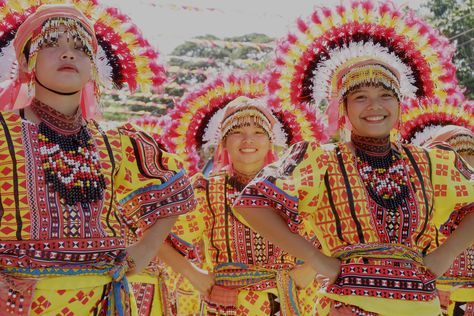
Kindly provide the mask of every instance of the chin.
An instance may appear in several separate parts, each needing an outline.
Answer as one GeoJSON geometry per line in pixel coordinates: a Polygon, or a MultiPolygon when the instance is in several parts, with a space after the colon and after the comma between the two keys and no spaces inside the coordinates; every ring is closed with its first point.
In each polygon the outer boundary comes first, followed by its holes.
{"type": "Polygon", "coordinates": [[[60,92],[65,93],[69,93],[75,91],[79,91],[81,90],[83,86],[75,84],[73,85],[64,86],[53,88],[53,89],[60,92]]]}

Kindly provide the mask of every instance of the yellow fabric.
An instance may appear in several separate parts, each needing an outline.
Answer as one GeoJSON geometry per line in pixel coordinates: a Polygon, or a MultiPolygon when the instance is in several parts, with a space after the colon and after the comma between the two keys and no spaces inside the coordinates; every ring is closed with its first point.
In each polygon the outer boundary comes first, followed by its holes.
{"type": "MultiPolygon", "coordinates": [[[[455,210],[456,204],[448,202],[456,200],[457,195],[464,191],[458,183],[458,176],[452,166],[449,168],[433,174],[433,182],[437,184],[440,189],[435,195],[435,205],[438,205],[433,217],[433,221],[438,228],[446,222],[451,214],[452,211],[455,210]]],[[[453,302],[448,308],[448,315],[452,315],[454,306],[454,302],[474,302],[474,288],[461,288],[461,286],[455,286],[441,282],[437,282],[437,288],[446,292],[449,293],[449,300],[453,302]]],[[[455,161],[455,152],[439,152],[438,157],[441,153],[445,156],[449,153],[449,161],[455,161]]],[[[467,191],[465,194],[472,198],[472,191],[467,191]]],[[[441,236],[441,243],[446,236],[441,236]]],[[[470,260],[466,256],[464,260],[470,260]]],[[[466,266],[470,264],[465,261],[466,266]]],[[[470,281],[474,282],[472,278],[470,281]]],[[[471,265],[473,260],[471,259],[471,265]]]]}
{"type": "MultiPolygon", "coordinates": [[[[53,316],[59,315],[90,316],[103,294],[104,286],[112,281],[110,276],[93,275],[95,276],[66,276],[46,278],[39,280],[36,286],[31,307],[30,315],[53,316]]],[[[138,316],[136,308],[136,303],[130,291],[131,310],[132,316],[138,316]]]]}
{"type": "MultiPolygon", "coordinates": [[[[278,162],[265,168],[262,174],[254,183],[255,187],[263,183],[263,179],[276,178],[272,183],[276,190],[287,194],[286,201],[293,199],[298,203],[297,213],[301,220],[299,224],[294,223],[299,234],[304,235],[313,230],[321,244],[323,253],[333,255],[346,246],[360,244],[360,238],[349,209],[349,205],[343,176],[339,168],[339,160],[345,165],[348,181],[352,189],[354,206],[361,232],[366,244],[381,242],[378,232],[374,227],[373,217],[367,206],[368,197],[363,183],[354,164],[356,159],[346,144],[339,144],[340,152],[338,157],[334,148],[323,147],[311,142],[303,153],[299,149],[305,145],[297,144],[288,150],[285,156],[278,162]],[[344,239],[339,238],[336,231],[336,220],[328,198],[325,182],[325,173],[332,188],[332,198],[338,213],[341,233],[344,239]],[[286,173],[290,169],[290,174],[286,173]]],[[[414,146],[407,146],[413,156],[424,180],[424,186],[419,180],[415,171],[406,154],[402,152],[403,158],[407,165],[410,178],[418,188],[424,187],[428,202],[426,206],[422,189],[417,189],[414,196],[419,210],[416,227],[413,223],[409,243],[414,251],[421,254],[426,247],[435,245],[439,220],[448,218],[452,211],[473,202],[474,196],[474,182],[464,178],[455,167],[455,157],[454,153],[438,149],[428,150],[429,160],[423,150],[414,146]],[[431,220],[430,215],[431,205],[434,216],[438,221],[431,220]],[[443,194],[439,191],[442,186],[443,194]]],[[[351,295],[344,296],[327,293],[322,288],[320,294],[342,302],[385,315],[436,315],[439,311],[439,303],[437,299],[430,301],[409,302],[404,300],[402,305],[399,300],[351,295]]],[[[286,213],[290,222],[293,215],[286,213]]],[[[423,269],[414,263],[415,269],[423,269]]],[[[361,261],[354,264],[365,264],[361,261]]],[[[268,196],[274,194],[267,192],[268,196]]]]}
{"type": "MultiPolygon", "coordinates": [[[[250,255],[254,261],[262,261],[249,266],[249,269],[266,268],[277,264],[290,270],[296,263],[296,259],[272,245],[250,229],[233,210],[232,204],[239,192],[225,183],[226,175],[222,174],[211,176],[208,180],[203,178],[202,174],[197,174],[193,178],[195,196],[198,202],[197,209],[179,217],[173,228],[173,233],[188,244],[197,245],[203,242],[204,265],[210,271],[214,271],[217,265],[229,262],[241,262],[246,263],[250,255]],[[250,254],[242,250],[245,246],[244,238],[261,246],[261,252],[254,251],[250,254]],[[226,212],[224,193],[227,195],[230,212],[226,212]],[[265,256],[269,248],[275,249],[272,256],[265,256]],[[208,187],[208,191],[201,185],[197,185],[198,182],[205,183],[208,187]],[[236,236],[241,236],[239,240],[236,236]]],[[[236,309],[237,315],[269,315],[270,311],[269,293],[278,297],[278,291],[276,287],[259,291],[243,289],[239,291],[236,309]]],[[[310,308],[299,307],[303,310],[310,308]]]]}
{"type": "Polygon", "coordinates": [[[167,285],[173,281],[174,286],[169,289],[174,289],[176,298],[176,305],[177,315],[184,316],[190,316],[199,315],[201,308],[201,298],[199,293],[192,285],[187,278],[183,277],[183,276],[172,271],[169,272],[169,278],[165,280],[167,285]]]}
{"type": "MultiPolygon", "coordinates": [[[[429,316],[437,316],[441,314],[440,304],[438,299],[433,300],[432,302],[428,302],[400,301],[390,301],[386,299],[358,296],[359,297],[334,295],[325,292],[323,295],[332,299],[348,304],[357,306],[367,311],[378,313],[381,316],[395,316],[406,315],[429,316]]],[[[325,316],[330,314],[321,310],[317,305],[318,312],[318,316],[325,316]]]]}
{"type": "MultiPolygon", "coordinates": [[[[125,150],[122,152],[123,158],[121,162],[121,166],[116,176],[116,191],[117,199],[123,203],[123,208],[128,221],[132,223],[134,227],[139,228],[143,231],[150,225],[146,223],[146,217],[142,212],[141,204],[142,194],[136,194],[140,189],[155,186],[157,190],[164,189],[164,184],[171,181],[176,174],[184,171],[182,163],[178,156],[161,150],[154,139],[130,124],[121,129],[120,140],[122,146],[125,150]],[[144,157],[144,158],[137,157],[137,151],[144,157]],[[137,149],[134,151],[130,150],[133,148],[137,149]],[[137,139],[140,140],[137,145],[137,139]]],[[[160,216],[163,217],[177,215],[172,212],[166,213],[161,211],[160,216]]],[[[157,201],[162,201],[168,197],[163,194],[157,201]]],[[[177,192],[170,191],[170,195],[177,192]]]]}
{"type": "MultiPolygon", "coordinates": [[[[164,152],[151,137],[127,124],[118,128],[104,129],[92,120],[86,124],[95,144],[106,186],[101,200],[66,206],[44,178],[44,172],[39,154],[37,137],[38,125],[22,119],[18,114],[2,112],[0,118],[3,128],[0,128],[0,173],[0,204],[3,212],[0,218],[0,270],[20,267],[35,270],[73,265],[78,270],[97,269],[97,265],[115,265],[117,257],[126,247],[125,241],[126,224],[141,233],[161,218],[185,213],[194,206],[191,186],[178,158],[174,155],[164,152]]],[[[44,279],[38,283],[38,295],[45,295],[51,310],[60,311],[59,307],[77,310],[81,303],[67,303],[79,293],[90,295],[81,311],[87,313],[98,295],[104,294],[103,284],[94,287],[95,282],[80,285],[83,280],[90,282],[91,277],[75,277],[70,285],[67,277],[44,279]],[[50,284],[54,292],[41,284],[50,284]],[[81,286],[76,292],[75,286],[81,286]],[[65,286],[63,293],[61,286],[65,286]]]]}
{"type": "MultiPolygon", "coordinates": [[[[161,289],[159,285],[159,276],[151,275],[144,273],[140,274],[136,274],[129,277],[128,278],[130,284],[132,288],[135,283],[144,284],[149,284],[153,285],[154,289],[152,301],[151,308],[146,315],[141,312],[140,316],[143,316],[163,315],[162,304],[162,296],[161,289]]],[[[138,305],[138,310],[140,307],[138,305]]]]}
{"type": "Polygon", "coordinates": [[[474,301],[474,288],[458,288],[454,286],[439,284],[438,282],[437,287],[439,290],[446,291],[450,292],[450,299],[454,301],[463,302],[467,302],[474,301]]]}
{"type": "Polygon", "coordinates": [[[301,289],[297,289],[297,295],[300,307],[300,311],[302,316],[313,316],[315,312],[315,302],[317,301],[319,288],[320,286],[318,282],[314,279],[309,285],[301,289]]]}
{"type": "Polygon", "coordinates": [[[466,204],[474,202],[474,181],[470,181],[459,174],[455,167],[455,159],[461,159],[453,151],[449,151],[437,149],[432,149],[430,153],[433,168],[432,177],[432,181],[435,192],[434,197],[434,206],[433,223],[439,228],[445,222],[446,222],[453,211],[459,209],[460,205],[466,204]]]}

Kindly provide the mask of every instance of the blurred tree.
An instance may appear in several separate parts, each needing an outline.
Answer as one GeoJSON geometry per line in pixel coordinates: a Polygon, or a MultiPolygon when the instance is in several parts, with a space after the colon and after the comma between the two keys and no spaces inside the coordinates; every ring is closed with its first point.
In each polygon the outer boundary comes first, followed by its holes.
{"type": "Polygon", "coordinates": [[[466,96],[471,99],[474,99],[474,74],[473,70],[474,66],[474,0],[429,0],[424,6],[429,12],[428,20],[447,37],[456,45],[456,52],[454,57],[454,61],[458,69],[457,73],[457,77],[461,85],[466,88],[466,96]]]}
{"type": "Polygon", "coordinates": [[[273,49],[273,39],[263,34],[246,34],[246,35],[221,39],[212,35],[198,36],[176,47],[168,57],[166,64],[167,74],[169,80],[159,92],[154,94],[137,93],[133,95],[111,91],[105,93],[102,103],[104,110],[104,117],[109,120],[122,121],[148,114],[158,116],[163,115],[167,109],[174,106],[174,102],[197,84],[204,82],[208,77],[223,71],[242,70],[248,70],[263,71],[270,60],[273,49]]]}

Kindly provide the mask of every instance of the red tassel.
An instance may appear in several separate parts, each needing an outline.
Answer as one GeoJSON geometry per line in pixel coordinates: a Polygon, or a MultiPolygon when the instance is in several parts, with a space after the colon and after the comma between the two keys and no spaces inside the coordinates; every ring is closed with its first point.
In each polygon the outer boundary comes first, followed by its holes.
{"type": "Polygon", "coordinates": [[[384,2],[379,5],[379,12],[381,16],[382,16],[389,12],[390,11],[390,7],[388,2],[384,2]]]}
{"type": "Polygon", "coordinates": [[[362,6],[366,12],[369,12],[373,10],[374,6],[373,2],[369,0],[365,0],[367,1],[362,1],[362,6]]]}
{"type": "Polygon", "coordinates": [[[311,20],[316,24],[321,24],[321,20],[319,16],[317,11],[314,11],[311,16],[311,20]]]}
{"type": "Polygon", "coordinates": [[[322,7],[321,9],[323,14],[326,18],[329,18],[332,14],[332,12],[330,8],[326,7],[322,7]]]}
{"type": "Polygon", "coordinates": [[[337,5],[336,8],[336,12],[341,16],[343,16],[346,11],[346,10],[345,6],[341,5],[337,5]]]}
{"type": "Polygon", "coordinates": [[[294,44],[296,43],[298,39],[296,35],[290,33],[290,34],[287,35],[287,40],[290,44],[294,44]]]}
{"type": "Polygon", "coordinates": [[[308,30],[308,26],[304,20],[300,17],[297,20],[297,26],[299,30],[303,33],[304,33],[308,30]]]}

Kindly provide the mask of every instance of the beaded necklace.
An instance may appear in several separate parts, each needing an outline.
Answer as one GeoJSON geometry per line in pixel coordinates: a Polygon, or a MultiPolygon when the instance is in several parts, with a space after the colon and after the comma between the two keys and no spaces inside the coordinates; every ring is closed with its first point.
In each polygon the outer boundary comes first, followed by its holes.
{"type": "Polygon", "coordinates": [[[47,183],[51,186],[68,205],[74,205],[78,203],[88,203],[102,199],[106,181],[100,171],[99,157],[93,140],[87,128],[82,125],[82,117],[80,112],[70,116],[65,115],[35,99],[30,107],[41,121],[38,126],[38,139],[40,156],[47,183]]]}
{"type": "Polygon", "coordinates": [[[382,138],[378,138],[362,137],[352,133],[351,140],[355,148],[356,159],[356,163],[359,174],[363,181],[369,194],[374,201],[381,206],[388,209],[394,209],[400,206],[409,194],[409,179],[404,168],[404,163],[399,152],[393,149],[389,140],[389,136],[382,138]]]}
{"type": "Polygon", "coordinates": [[[234,170],[234,175],[232,175],[229,179],[229,184],[231,184],[238,192],[242,191],[249,182],[255,177],[256,173],[251,175],[246,174],[238,172],[239,171],[234,170]]]}

